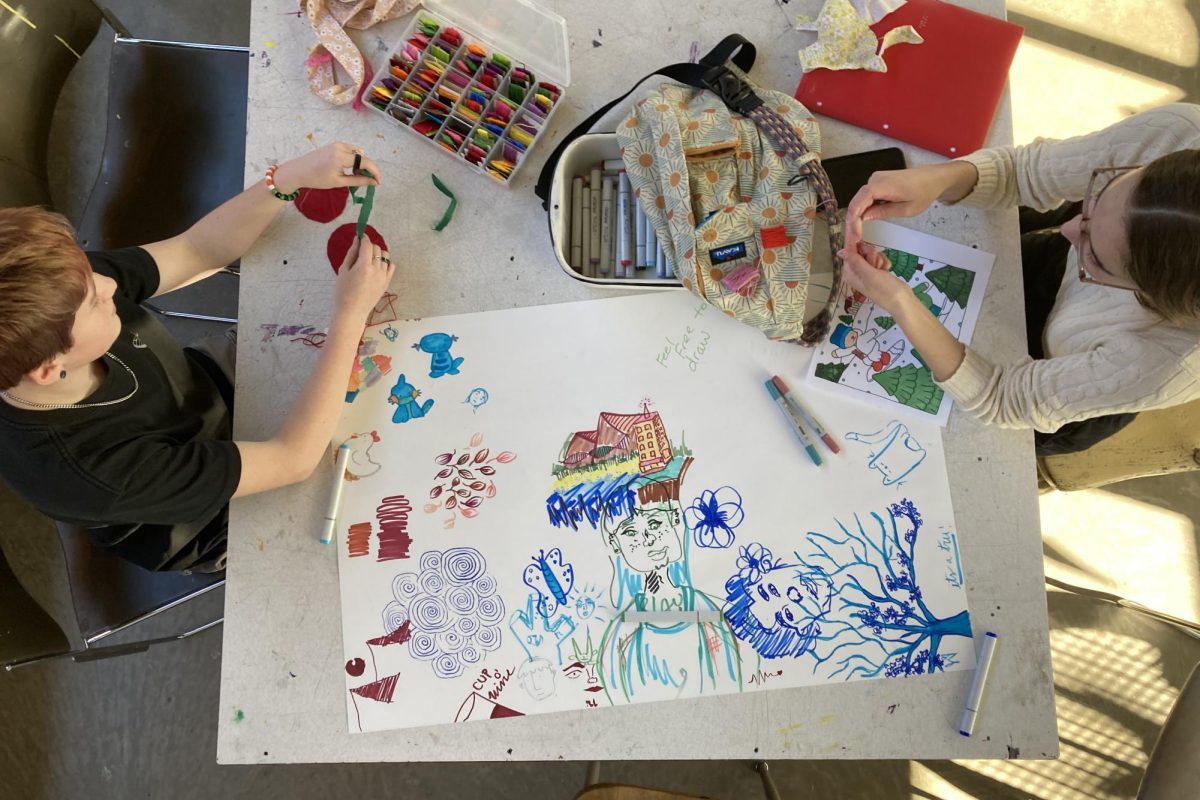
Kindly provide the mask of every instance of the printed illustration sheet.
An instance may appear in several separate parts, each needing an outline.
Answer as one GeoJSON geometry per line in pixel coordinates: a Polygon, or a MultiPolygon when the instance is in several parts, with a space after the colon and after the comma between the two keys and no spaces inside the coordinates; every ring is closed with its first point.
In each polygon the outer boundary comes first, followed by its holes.
{"type": "Polygon", "coordinates": [[[925,673],[973,667],[975,657],[939,428],[806,390],[802,381],[812,351],[768,340],[682,291],[615,299],[378,324],[366,330],[337,438],[352,447],[337,538],[341,590],[348,724],[352,733],[869,679],[918,680],[925,673]],[[842,448],[816,467],[763,384],[779,374],[842,448]]]}
{"type": "MultiPolygon", "coordinates": [[[[824,390],[836,385],[838,394],[901,414],[908,419],[932,419],[945,426],[952,400],[933,380],[933,374],[918,350],[914,348],[890,314],[855,291],[846,301],[830,333],[811,362],[807,382],[824,390]]],[[[869,221],[864,226],[864,240],[884,250],[892,264],[892,272],[910,285],[919,300],[960,342],[970,344],[995,255],[881,221],[869,221]]]]}

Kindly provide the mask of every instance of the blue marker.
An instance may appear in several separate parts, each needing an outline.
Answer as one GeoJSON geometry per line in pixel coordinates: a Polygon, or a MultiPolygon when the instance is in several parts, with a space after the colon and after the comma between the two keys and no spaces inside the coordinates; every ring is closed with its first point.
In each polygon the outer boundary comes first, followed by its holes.
{"type": "Polygon", "coordinates": [[[822,461],[813,442],[795,413],[780,393],[775,385],[770,379],[764,382],[769,393],[791,423],[794,430],[812,460],[818,466],[822,465],[822,461]]]}

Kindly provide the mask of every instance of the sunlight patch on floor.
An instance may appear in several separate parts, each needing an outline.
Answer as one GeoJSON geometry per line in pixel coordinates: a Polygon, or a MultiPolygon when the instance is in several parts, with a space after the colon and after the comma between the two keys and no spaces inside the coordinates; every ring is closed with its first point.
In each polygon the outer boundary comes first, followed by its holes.
{"type": "Polygon", "coordinates": [[[1056,704],[1061,752],[1058,761],[964,761],[957,764],[1027,795],[1045,800],[1124,800],[1132,795],[1161,726],[1175,700],[1178,691],[1162,676],[1162,653],[1155,646],[1136,638],[1089,628],[1064,628],[1049,631],[1056,687],[1056,704]]]}
{"type": "Polygon", "coordinates": [[[1100,489],[1073,492],[1054,492],[1041,496],[1040,504],[1047,576],[1073,584],[1087,586],[1121,595],[1151,608],[1184,618],[1200,620],[1200,588],[1193,569],[1185,569],[1184,565],[1197,565],[1196,539],[1193,521],[1185,515],[1100,489]],[[1171,580],[1163,579],[1169,572],[1171,580]]]}
{"type": "Polygon", "coordinates": [[[1151,3],[1140,3],[1118,0],[1008,0],[1007,9],[1010,14],[1021,14],[1103,42],[1108,43],[1179,66],[1195,66],[1200,55],[1200,36],[1183,0],[1155,0],[1151,3]]]}
{"type": "Polygon", "coordinates": [[[1020,44],[1010,72],[1010,83],[1013,109],[1014,143],[1028,143],[1036,137],[1063,138],[1097,130],[1139,111],[1181,99],[1185,94],[1180,88],[1026,37],[1020,44]]]}

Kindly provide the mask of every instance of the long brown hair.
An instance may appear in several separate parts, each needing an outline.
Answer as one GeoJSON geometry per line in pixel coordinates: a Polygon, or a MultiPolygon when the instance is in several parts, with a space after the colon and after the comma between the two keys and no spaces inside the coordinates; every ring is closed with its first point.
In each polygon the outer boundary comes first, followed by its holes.
{"type": "Polygon", "coordinates": [[[88,272],[84,255],[75,242],[70,224],[63,216],[36,207],[0,208],[0,390],[12,389],[27,373],[74,346],[71,333],[76,314],[87,294],[88,272]]]}
{"type": "Polygon", "coordinates": [[[1200,319],[1200,150],[1191,149],[1174,152],[1154,160],[1142,170],[1130,200],[1128,232],[1130,255],[1127,272],[1138,287],[1137,299],[1145,307],[1158,313],[1170,322],[1179,324],[1200,319]]]}

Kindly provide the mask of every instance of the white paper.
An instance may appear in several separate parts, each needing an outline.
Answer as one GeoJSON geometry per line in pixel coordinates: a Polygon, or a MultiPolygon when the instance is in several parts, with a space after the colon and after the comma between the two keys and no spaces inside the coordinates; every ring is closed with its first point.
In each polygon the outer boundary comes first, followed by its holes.
{"type": "MultiPolygon", "coordinates": [[[[890,314],[857,294],[848,300],[835,321],[829,337],[818,347],[807,374],[807,385],[896,413],[909,420],[924,419],[945,426],[953,400],[934,384],[931,372],[890,314]]],[[[986,252],[881,221],[865,222],[863,240],[875,246],[902,252],[903,256],[893,258],[893,272],[906,280],[940,321],[961,343],[970,344],[995,256],[986,252]]]]}
{"type": "Polygon", "coordinates": [[[335,544],[340,571],[348,726],[357,732],[894,676],[973,667],[974,653],[939,429],[928,423],[901,423],[894,415],[803,390],[802,378],[812,351],[774,342],[682,291],[615,299],[390,323],[369,328],[361,355],[370,365],[342,419],[337,439],[354,447],[335,544]],[[826,463],[815,467],[763,385],[772,374],[781,375],[843,448],[839,456],[818,444],[826,463]]]}

